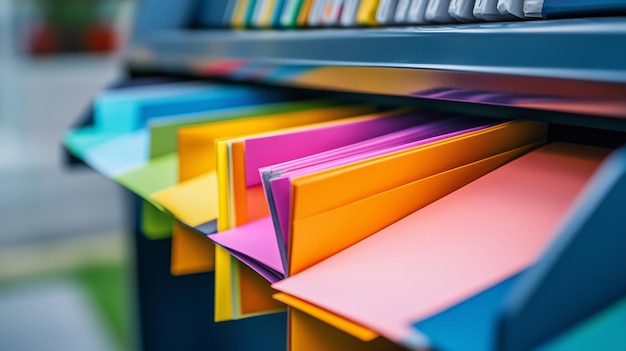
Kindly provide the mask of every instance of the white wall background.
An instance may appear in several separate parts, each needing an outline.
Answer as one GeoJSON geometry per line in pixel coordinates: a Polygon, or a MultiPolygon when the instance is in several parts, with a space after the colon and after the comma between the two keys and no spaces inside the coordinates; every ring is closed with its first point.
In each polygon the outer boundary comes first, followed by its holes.
{"type": "MultiPolygon", "coordinates": [[[[10,0],[0,0],[0,246],[18,244],[33,241],[118,230],[125,224],[120,188],[90,170],[70,170],[63,164],[62,149],[60,143],[63,133],[72,125],[94,96],[105,86],[120,76],[120,55],[114,56],[83,55],[77,54],[34,59],[22,56],[17,52],[15,24],[16,5],[10,0]]],[[[129,23],[127,10],[120,18],[120,31],[125,31],[129,23]]]]}

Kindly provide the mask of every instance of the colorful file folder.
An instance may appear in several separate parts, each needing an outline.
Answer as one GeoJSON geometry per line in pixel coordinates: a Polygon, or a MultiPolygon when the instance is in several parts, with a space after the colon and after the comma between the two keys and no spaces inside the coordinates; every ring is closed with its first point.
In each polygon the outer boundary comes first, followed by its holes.
{"type": "MultiPolygon", "coordinates": [[[[179,83],[154,90],[137,88],[102,97],[94,124],[67,134],[67,146],[90,165],[143,198],[143,229],[155,238],[172,235],[171,272],[176,275],[215,270],[215,320],[222,321],[283,311],[287,305],[290,350],[397,350],[399,343],[412,348],[426,347],[449,350],[539,347],[544,350],[562,350],[578,340],[593,340],[599,330],[614,330],[624,285],[610,280],[608,274],[574,274],[571,268],[588,257],[585,248],[596,245],[590,235],[607,225],[612,231],[603,231],[605,246],[621,247],[614,230],[621,230],[618,208],[624,191],[624,150],[609,160],[593,181],[589,178],[609,150],[568,144],[554,144],[535,150],[546,141],[546,125],[528,121],[497,122],[404,111],[374,112],[374,105],[340,104],[326,100],[279,103],[283,96],[246,89],[179,83]],[[569,279],[574,287],[578,278],[602,287],[602,293],[571,292],[564,301],[576,301],[575,307],[557,316],[544,317],[533,313],[540,306],[563,304],[553,281],[569,279]],[[577,207],[565,214],[584,185],[591,184],[577,207]],[[613,304],[612,308],[588,320],[588,316],[613,304]],[[547,251],[543,250],[557,233],[562,233],[547,251]],[[530,323],[539,325],[530,333],[523,332],[530,323]],[[131,116],[120,122],[115,116],[131,116]]],[[[604,247],[596,250],[618,261],[619,251],[604,247]]],[[[333,2],[320,21],[329,21],[338,2],[333,2]]],[[[598,260],[593,265],[600,271],[611,271],[598,260]]],[[[258,8],[266,12],[269,2],[258,1],[258,8]]],[[[408,12],[412,3],[402,2],[408,12]]]]}
{"type": "MultiPolygon", "coordinates": [[[[324,161],[324,168],[340,165],[339,160],[344,163],[354,162],[357,158],[374,157],[373,150],[381,154],[392,152],[391,147],[404,148],[411,146],[411,142],[424,142],[433,141],[429,137],[445,138],[468,131],[482,125],[478,122],[462,122],[454,119],[432,122],[433,115],[391,112],[382,115],[370,116],[282,132],[244,138],[246,152],[244,157],[242,140],[217,142],[232,145],[229,149],[233,167],[221,175],[227,185],[220,193],[223,205],[221,213],[236,212],[231,218],[236,216],[235,225],[245,224],[250,220],[256,220],[261,217],[249,218],[250,207],[262,207],[253,211],[267,216],[267,204],[264,197],[259,200],[261,182],[258,171],[266,175],[266,170],[261,168],[276,162],[288,160],[283,166],[277,165],[267,168],[281,174],[291,167],[298,170],[303,165],[318,165],[324,161]],[[344,144],[356,141],[359,143],[348,145],[344,144]],[[240,163],[234,160],[241,157],[240,163]],[[230,194],[235,197],[229,201],[230,194]],[[241,151],[236,147],[241,144],[241,151]],[[344,145],[337,149],[331,148],[344,145]],[[377,136],[388,132],[392,133],[377,136]]],[[[238,229],[228,235],[249,237],[239,241],[243,244],[248,240],[261,240],[274,234],[274,229],[280,227],[280,222],[277,218],[276,205],[283,204],[269,195],[270,204],[274,219],[274,228],[264,219],[238,229]]],[[[285,254],[281,253],[282,259],[273,256],[284,251],[285,238],[277,232],[277,237],[280,249],[271,244],[271,255],[260,252],[258,257],[252,255],[251,259],[262,262],[270,256],[274,262],[284,260],[285,254]]],[[[243,249],[231,242],[226,247],[235,251],[243,249]]],[[[284,275],[285,269],[269,268],[284,275]]],[[[232,222],[224,216],[223,223],[232,222]]],[[[219,236],[212,236],[219,243],[219,236]]],[[[224,149],[224,158],[228,158],[224,149]]],[[[259,242],[259,247],[265,247],[259,242]]]]}
{"type": "Polygon", "coordinates": [[[576,197],[610,150],[563,143],[554,143],[531,152],[507,164],[378,232],[372,236],[296,275],[273,285],[283,293],[302,300],[314,308],[322,309],[373,330],[395,342],[401,342],[413,348],[430,347],[428,335],[412,330],[411,325],[417,320],[426,320],[511,277],[531,265],[554,236],[557,227],[576,197]]]}
{"type": "MultiPolygon", "coordinates": [[[[292,235],[286,241],[279,235],[272,239],[272,226],[267,218],[230,231],[220,241],[220,234],[210,237],[234,254],[269,281],[275,281],[285,276],[295,260],[310,260],[311,255],[320,261],[432,201],[452,191],[541,143],[545,136],[545,125],[532,122],[512,122],[490,127],[479,122],[469,122],[450,119],[444,122],[425,122],[411,129],[405,136],[394,141],[406,143],[405,150],[381,137],[372,139],[369,143],[389,152],[368,148],[366,142],[326,152],[339,155],[334,158],[323,153],[302,158],[317,167],[316,172],[302,177],[316,177],[322,181],[312,181],[313,186],[318,186],[318,190],[310,190],[308,201],[316,201],[317,205],[298,201],[295,195],[294,208],[316,206],[322,206],[318,212],[314,212],[308,228],[317,234],[307,233],[295,223],[292,235]],[[285,251],[284,242],[301,244],[297,248],[307,247],[309,251],[291,251],[290,261],[284,261],[284,253],[278,257],[277,242],[281,251],[285,251]],[[473,146],[473,150],[467,150],[464,154],[454,157],[446,156],[446,149],[465,144],[473,146]],[[367,174],[373,169],[390,178],[387,182],[368,182],[367,174]],[[439,178],[412,185],[411,182],[425,175],[445,172],[439,178]],[[409,203],[400,199],[416,192],[424,194],[421,201],[409,203]],[[319,154],[335,168],[319,168],[319,154]],[[400,171],[395,167],[397,162],[417,165],[400,171]],[[322,184],[334,184],[342,190],[327,191],[322,184]],[[311,237],[305,246],[295,240],[299,234],[301,238],[311,237]],[[384,210],[380,209],[383,203],[397,203],[384,210]],[[392,173],[383,171],[385,165],[391,165],[392,173]],[[355,153],[364,152],[363,159],[355,158],[355,153]],[[342,160],[348,164],[337,163],[337,157],[342,160]],[[317,199],[314,194],[326,196],[317,199]],[[347,193],[349,198],[340,198],[347,193]],[[493,144],[486,146],[490,140],[493,144]]],[[[239,297],[228,274],[222,273],[218,260],[216,277],[225,277],[216,284],[223,289],[216,293],[217,305],[236,304],[239,297]]],[[[297,169],[300,161],[286,161],[297,169]]],[[[233,318],[227,316],[217,316],[218,320],[233,318]]],[[[235,192],[225,189],[221,193],[231,194],[235,192]]],[[[296,219],[300,212],[293,210],[293,215],[296,219]]],[[[228,172],[224,171],[222,176],[228,179],[228,172]]],[[[419,116],[409,116],[418,121],[419,116]]],[[[281,144],[274,143],[274,147],[279,148],[281,144]]],[[[223,264],[233,264],[232,260],[223,264]]],[[[380,122],[389,122],[390,118],[380,122]]],[[[275,225],[280,221],[274,220],[275,225]]]]}
{"type": "Polygon", "coordinates": [[[292,160],[356,143],[391,132],[403,129],[433,118],[427,115],[419,116],[410,113],[386,112],[332,122],[316,124],[298,128],[248,136],[230,140],[217,141],[218,156],[223,162],[222,172],[220,172],[223,188],[220,192],[220,201],[221,207],[220,216],[224,216],[224,223],[232,222],[231,227],[269,215],[259,170],[263,167],[278,163],[292,160]]]}
{"type": "MultiPolygon", "coordinates": [[[[201,139],[208,149],[195,149],[193,145],[181,148],[182,162],[179,168],[179,180],[184,180],[180,184],[161,191],[152,196],[160,204],[164,204],[171,213],[184,223],[174,227],[175,251],[198,250],[197,244],[203,247],[202,251],[211,251],[204,256],[196,255],[186,257],[173,254],[172,267],[173,272],[186,272],[193,273],[213,268],[213,244],[207,240],[200,245],[197,240],[191,238],[198,233],[192,233],[189,227],[212,226],[211,232],[216,231],[216,225],[211,223],[217,216],[217,185],[216,174],[209,171],[215,168],[215,163],[194,159],[195,155],[202,158],[205,154],[209,159],[216,159],[210,149],[215,139],[201,139]],[[204,165],[200,169],[185,167],[185,162],[204,165]],[[197,196],[198,192],[205,192],[206,197],[197,196]],[[203,173],[206,169],[210,172],[203,173]]],[[[365,105],[358,107],[341,107],[330,113],[323,108],[332,109],[333,103],[320,101],[316,102],[288,103],[239,108],[221,112],[219,118],[180,118],[173,121],[162,121],[151,126],[151,133],[164,141],[153,148],[153,154],[159,155],[175,148],[170,140],[175,139],[178,129],[185,127],[191,128],[195,125],[205,124],[200,130],[209,129],[221,136],[218,129],[225,128],[232,130],[250,123],[242,121],[232,122],[235,120],[263,116],[267,117],[274,116],[271,120],[274,126],[298,124],[306,121],[293,114],[299,113],[304,117],[326,112],[312,119],[325,119],[352,114],[359,114],[372,108],[365,105]],[[206,125],[211,120],[222,123],[206,125]]]]}
{"type": "MultiPolygon", "coordinates": [[[[248,161],[259,166],[259,161],[263,165],[273,161],[281,160],[308,154],[360,140],[414,124],[414,116],[407,115],[381,114],[357,118],[293,130],[289,133],[276,133],[249,140],[251,149],[256,149],[257,155],[253,151],[248,161]],[[282,147],[281,153],[271,154],[264,152],[258,153],[261,149],[266,151],[272,148],[282,147]],[[302,143],[298,145],[290,145],[295,142],[302,143]],[[303,142],[309,140],[308,144],[303,142]]],[[[231,306],[234,308],[225,308],[226,315],[215,315],[218,320],[239,318],[238,303],[246,298],[238,296],[239,292],[236,288],[235,282],[226,271],[238,270],[236,261],[226,259],[226,254],[221,264],[218,254],[218,261],[216,269],[217,287],[222,289],[216,290],[216,300],[218,305],[231,306]],[[235,311],[234,315],[229,314],[231,310],[235,311]]],[[[264,217],[268,215],[266,206],[256,210],[250,198],[244,195],[245,203],[240,200],[239,205],[246,214],[245,221],[255,219],[251,213],[257,213],[264,217]]],[[[227,153],[219,149],[226,146],[227,142],[218,142],[218,170],[223,180],[229,178],[226,166],[220,166],[225,160],[227,153]]],[[[253,194],[263,195],[258,174],[251,173],[249,183],[256,183],[256,191],[252,190],[247,192],[253,194]]],[[[228,229],[231,221],[225,216],[220,216],[218,223],[220,230],[228,229]]],[[[251,265],[258,272],[271,280],[271,271],[266,274],[251,265]]],[[[231,192],[224,186],[220,194],[227,194],[231,192]]],[[[228,213],[228,206],[223,205],[221,213],[228,213]]],[[[242,178],[244,186],[241,190],[246,191],[246,181],[242,178]]],[[[243,224],[242,216],[238,216],[238,223],[243,224]]],[[[271,300],[271,292],[266,297],[271,300]]],[[[219,239],[219,234],[213,238],[219,239]]],[[[238,154],[233,152],[233,157],[238,154]]],[[[245,168],[240,174],[245,173],[245,168]]]]}
{"type": "Polygon", "coordinates": [[[325,101],[291,103],[289,107],[277,109],[267,114],[262,114],[249,118],[234,119],[183,128],[178,131],[179,141],[178,155],[180,159],[178,170],[179,185],[175,186],[152,195],[154,200],[181,218],[187,224],[194,227],[210,221],[214,221],[217,217],[217,190],[215,140],[220,138],[236,136],[241,133],[258,132],[351,116],[370,111],[374,108],[370,105],[353,105],[337,106],[335,102],[325,101]],[[199,193],[205,193],[206,197],[195,196],[199,193]]]}
{"type": "Polygon", "coordinates": [[[284,277],[283,265],[264,194],[258,169],[279,162],[309,155],[357,142],[386,133],[399,130],[433,118],[429,115],[417,116],[412,113],[387,112],[280,131],[218,141],[216,145],[218,157],[218,174],[221,178],[219,222],[224,223],[222,229],[245,225],[224,235],[211,235],[211,239],[235,253],[252,268],[271,282],[284,277]],[[258,223],[245,224],[259,219],[258,223]],[[259,224],[264,227],[258,229],[259,224]]]}
{"type": "MultiPolygon", "coordinates": [[[[206,191],[215,193],[217,189],[211,188],[212,184],[210,176],[194,180],[176,187],[175,191],[167,190],[173,187],[181,180],[187,180],[187,174],[180,171],[181,167],[185,170],[185,158],[189,152],[189,148],[182,148],[182,163],[178,163],[176,154],[170,151],[177,150],[171,141],[176,140],[176,129],[185,126],[193,126],[201,123],[222,122],[226,125],[231,125],[229,121],[242,120],[268,113],[286,114],[291,111],[311,111],[317,106],[332,106],[331,102],[308,103],[292,102],[279,104],[271,104],[223,110],[210,111],[197,115],[179,115],[162,118],[149,128],[152,136],[150,156],[153,158],[143,166],[114,177],[114,179],[135,192],[159,209],[163,209],[162,204],[152,198],[167,197],[163,192],[169,194],[173,192],[172,199],[168,198],[164,201],[170,211],[176,215],[188,225],[195,226],[203,224],[205,216],[205,208],[186,202],[187,197],[180,198],[199,187],[206,191]]],[[[153,209],[148,205],[143,205],[147,212],[143,216],[143,229],[152,237],[167,237],[171,232],[172,223],[161,217],[166,216],[153,209]]],[[[248,123],[240,121],[235,123],[243,124],[248,123]]],[[[211,212],[206,214],[211,218],[211,212]]]]}
{"type": "MultiPolygon", "coordinates": [[[[266,114],[281,113],[309,108],[311,105],[291,102],[287,103],[274,103],[241,107],[208,111],[198,114],[168,116],[151,122],[149,126],[150,134],[150,157],[154,159],[171,153],[177,150],[176,144],[178,129],[205,123],[248,118],[266,114]]],[[[150,209],[144,216],[144,222],[143,227],[145,231],[153,236],[169,236],[172,225],[160,217],[165,216],[154,209],[150,209]]],[[[187,223],[194,222],[188,217],[192,217],[203,209],[199,207],[195,210],[183,202],[183,212],[176,208],[172,210],[183,218],[179,218],[187,223]],[[185,212],[185,208],[191,211],[185,212]]],[[[202,186],[211,180],[205,177],[191,182],[183,186],[183,195],[195,186],[202,186]]],[[[173,175],[179,172],[179,167],[174,165],[168,171],[173,175]]],[[[181,226],[177,231],[184,231],[185,226],[181,226]]],[[[170,184],[167,188],[175,186],[176,182],[170,184]]],[[[149,204],[144,207],[149,208],[149,204]]],[[[183,157],[187,154],[183,153],[183,157]]]]}
{"type": "MultiPolygon", "coordinates": [[[[212,122],[249,118],[259,116],[284,113],[292,111],[305,110],[315,105],[289,102],[282,103],[248,106],[230,109],[210,111],[195,115],[186,115],[164,118],[152,122],[149,127],[151,136],[150,141],[150,158],[156,158],[177,151],[177,130],[183,127],[189,127],[212,122]]],[[[199,223],[194,223],[200,212],[200,218],[204,218],[203,212],[207,212],[201,207],[195,206],[193,200],[201,200],[192,196],[188,202],[189,192],[194,192],[197,187],[213,193],[217,190],[210,187],[215,183],[211,179],[211,175],[206,175],[182,185],[177,189],[168,192],[173,192],[172,199],[162,200],[170,205],[170,211],[176,215],[187,224],[191,223],[196,226],[202,224],[202,219],[199,223]]],[[[175,166],[168,171],[174,174],[179,174],[178,180],[186,180],[191,177],[184,173],[180,174],[180,167],[175,166]]],[[[152,215],[152,223],[145,221],[147,226],[155,226],[154,217],[158,217],[158,213],[154,209],[145,215],[152,215]]],[[[169,233],[171,225],[163,221],[160,232],[169,233]]],[[[187,154],[187,148],[182,153],[184,164],[187,154]]],[[[178,231],[184,231],[185,226],[180,226],[178,231]]],[[[176,182],[170,184],[168,188],[175,186],[176,182]]]]}
{"type": "MultiPolygon", "coordinates": [[[[184,128],[179,131],[179,180],[184,181],[178,185],[154,194],[152,198],[178,217],[187,225],[196,227],[216,220],[218,211],[217,194],[215,140],[224,137],[235,136],[241,133],[260,132],[314,122],[325,121],[366,113],[374,110],[372,105],[340,105],[327,101],[294,103],[292,110],[281,110],[274,114],[262,115],[252,118],[225,121],[184,128]],[[198,194],[207,194],[199,197],[198,194]]],[[[234,284],[254,284],[258,281],[245,266],[240,270],[228,255],[218,255],[216,257],[216,266],[225,265],[235,265],[229,273],[222,269],[217,271],[216,279],[228,279],[228,286],[234,284]]],[[[270,304],[278,305],[271,298],[271,291],[268,283],[262,283],[268,286],[255,289],[270,291],[266,294],[267,301],[250,305],[251,312],[245,312],[252,315],[257,312],[254,306],[265,308],[270,304]]],[[[235,305],[235,315],[243,314],[245,309],[243,305],[235,305]]],[[[216,295],[218,299],[222,297],[222,290],[217,289],[216,295]]],[[[252,288],[244,290],[246,294],[256,291],[252,288]]],[[[233,313],[228,307],[228,317],[233,313]]],[[[251,299],[258,301],[254,294],[251,299]]],[[[232,305],[227,303],[219,304],[226,306],[232,305]]]]}

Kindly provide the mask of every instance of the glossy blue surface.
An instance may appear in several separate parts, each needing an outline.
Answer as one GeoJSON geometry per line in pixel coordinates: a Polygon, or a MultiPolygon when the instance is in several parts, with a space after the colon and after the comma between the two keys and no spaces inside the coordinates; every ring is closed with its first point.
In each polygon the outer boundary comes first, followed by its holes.
{"type": "Polygon", "coordinates": [[[622,0],[544,0],[542,15],[546,17],[583,16],[604,15],[608,15],[616,13],[624,13],[626,10],[626,1],[622,0]]]}
{"type": "Polygon", "coordinates": [[[513,291],[504,311],[499,338],[499,349],[506,351],[527,350],[536,346],[626,296],[626,237],[626,146],[612,154],[595,175],[581,195],[555,240],[536,265],[531,268],[513,291]]]}
{"type": "Polygon", "coordinates": [[[449,351],[488,351],[495,350],[495,337],[497,333],[497,326],[504,302],[511,290],[519,280],[521,273],[511,277],[456,305],[423,321],[419,321],[413,324],[413,328],[428,338],[429,344],[434,350],[449,351]]]}

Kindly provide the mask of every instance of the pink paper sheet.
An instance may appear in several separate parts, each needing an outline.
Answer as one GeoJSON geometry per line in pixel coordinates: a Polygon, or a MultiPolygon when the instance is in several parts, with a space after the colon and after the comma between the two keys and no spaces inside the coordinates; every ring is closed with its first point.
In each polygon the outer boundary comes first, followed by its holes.
{"type": "Polygon", "coordinates": [[[258,169],[266,166],[299,158],[352,144],[410,127],[434,118],[430,115],[424,114],[417,114],[413,112],[400,114],[385,118],[371,118],[356,120],[346,120],[320,126],[309,127],[301,129],[259,137],[253,137],[245,140],[245,154],[246,182],[247,186],[257,185],[261,183],[258,169]]]}
{"type": "Polygon", "coordinates": [[[294,171],[304,167],[308,167],[333,160],[357,155],[373,151],[405,144],[426,138],[432,136],[442,134],[456,130],[475,127],[484,123],[474,120],[464,120],[452,117],[448,118],[435,120],[426,120],[410,127],[356,143],[284,162],[274,164],[270,166],[263,168],[263,172],[281,172],[294,171]]]}
{"type": "Polygon", "coordinates": [[[224,232],[208,235],[208,238],[217,244],[226,248],[243,254],[252,258],[275,271],[284,275],[284,272],[280,254],[271,218],[269,216],[264,218],[224,232]]]}
{"type": "Polygon", "coordinates": [[[393,341],[400,341],[409,335],[411,323],[439,312],[522,270],[533,262],[548,243],[568,208],[609,150],[561,143],[548,145],[519,158],[426,207],[338,254],[296,275],[272,285],[277,289],[379,332],[393,341]]]}

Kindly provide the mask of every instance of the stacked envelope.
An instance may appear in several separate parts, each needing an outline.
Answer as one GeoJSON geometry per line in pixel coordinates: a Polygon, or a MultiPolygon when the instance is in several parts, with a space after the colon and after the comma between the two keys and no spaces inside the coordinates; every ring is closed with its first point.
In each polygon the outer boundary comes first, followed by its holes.
{"type": "MultiPolygon", "coordinates": [[[[547,286],[564,294],[568,286],[553,283],[571,275],[571,264],[588,258],[579,241],[595,232],[594,219],[603,225],[607,257],[624,260],[617,249],[626,231],[619,213],[626,189],[626,151],[605,160],[611,149],[547,141],[547,124],[521,120],[507,121],[401,109],[385,109],[369,104],[317,99],[295,100],[284,93],[257,88],[181,82],[106,91],[95,102],[93,124],[70,131],[64,139],[67,149],[90,165],[143,198],[143,231],[155,240],[172,234],[172,274],[184,274],[215,270],[215,321],[224,321],[289,310],[288,348],[292,350],[377,350],[402,348],[456,350],[526,349],[538,347],[557,351],[578,339],[607,334],[625,307],[619,299],[626,294],[626,285],[588,274],[606,289],[584,295],[570,294],[578,306],[569,313],[536,311],[536,304],[559,304],[555,296],[536,293],[547,286]],[[536,322],[542,312],[557,315],[549,322],[536,322]],[[589,322],[588,317],[611,305],[608,309],[589,322]]],[[[579,284],[573,277],[568,284],[579,284]]]]}

